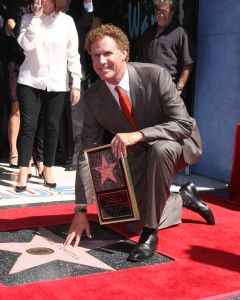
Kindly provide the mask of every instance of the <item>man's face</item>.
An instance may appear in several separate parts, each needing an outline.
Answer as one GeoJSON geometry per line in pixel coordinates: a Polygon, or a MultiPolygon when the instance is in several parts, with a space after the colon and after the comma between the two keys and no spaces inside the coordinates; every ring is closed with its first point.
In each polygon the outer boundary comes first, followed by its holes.
{"type": "Polygon", "coordinates": [[[120,82],[125,72],[126,68],[126,63],[125,59],[127,55],[127,50],[122,51],[118,49],[117,45],[113,39],[107,35],[103,39],[93,42],[91,46],[91,53],[93,64],[94,69],[101,79],[106,81],[111,84],[116,85],[120,82]]]}
{"type": "Polygon", "coordinates": [[[159,29],[163,29],[168,26],[172,22],[172,18],[174,14],[174,12],[170,10],[170,6],[165,4],[161,4],[155,9],[155,13],[159,29]]]}

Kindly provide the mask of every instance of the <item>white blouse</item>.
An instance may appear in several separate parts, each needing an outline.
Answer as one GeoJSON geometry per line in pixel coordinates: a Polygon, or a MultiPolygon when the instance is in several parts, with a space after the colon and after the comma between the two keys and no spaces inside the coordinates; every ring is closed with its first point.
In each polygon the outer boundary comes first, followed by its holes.
{"type": "Polygon", "coordinates": [[[72,83],[72,87],[76,88],[80,88],[80,80],[82,76],[81,72],[80,57],[78,50],[78,34],[73,19],[69,16],[61,12],[58,15],[54,12],[48,16],[44,14],[39,18],[33,16],[33,14],[27,14],[23,16],[21,24],[20,33],[17,41],[24,50],[25,59],[20,68],[18,83],[30,86],[39,89],[50,91],[69,91],[69,80],[68,69],[71,74],[73,80],[72,83]]]}

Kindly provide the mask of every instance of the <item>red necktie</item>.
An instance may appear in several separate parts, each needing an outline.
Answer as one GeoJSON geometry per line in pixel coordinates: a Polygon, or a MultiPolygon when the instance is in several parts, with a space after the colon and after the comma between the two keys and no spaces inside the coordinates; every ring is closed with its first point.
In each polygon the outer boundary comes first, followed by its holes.
{"type": "Polygon", "coordinates": [[[120,86],[116,86],[115,89],[117,92],[119,96],[119,101],[122,111],[132,126],[136,131],[138,131],[135,120],[133,115],[132,108],[131,104],[128,98],[122,91],[120,86]]]}

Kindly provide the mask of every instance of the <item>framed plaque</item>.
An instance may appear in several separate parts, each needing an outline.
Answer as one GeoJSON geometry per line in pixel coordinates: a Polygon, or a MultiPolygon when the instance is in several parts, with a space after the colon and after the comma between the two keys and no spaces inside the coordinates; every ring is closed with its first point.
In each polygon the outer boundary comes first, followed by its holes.
{"type": "Polygon", "coordinates": [[[140,218],[129,169],[127,161],[122,155],[122,159],[117,159],[112,152],[110,145],[100,147],[91,149],[84,151],[86,161],[87,161],[92,188],[97,207],[100,224],[105,224],[130,221],[139,220],[140,218]]]}

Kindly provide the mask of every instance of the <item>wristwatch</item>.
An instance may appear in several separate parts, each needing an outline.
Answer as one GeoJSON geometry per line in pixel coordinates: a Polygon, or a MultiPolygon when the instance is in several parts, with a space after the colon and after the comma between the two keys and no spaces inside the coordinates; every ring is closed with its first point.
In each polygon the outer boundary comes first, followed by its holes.
{"type": "Polygon", "coordinates": [[[87,213],[87,208],[85,207],[81,207],[77,205],[76,206],[74,209],[74,213],[76,214],[81,213],[87,213]]]}
{"type": "Polygon", "coordinates": [[[183,89],[183,87],[181,85],[177,85],[176,88],[178,91],[182,91],[183,89]]]}

